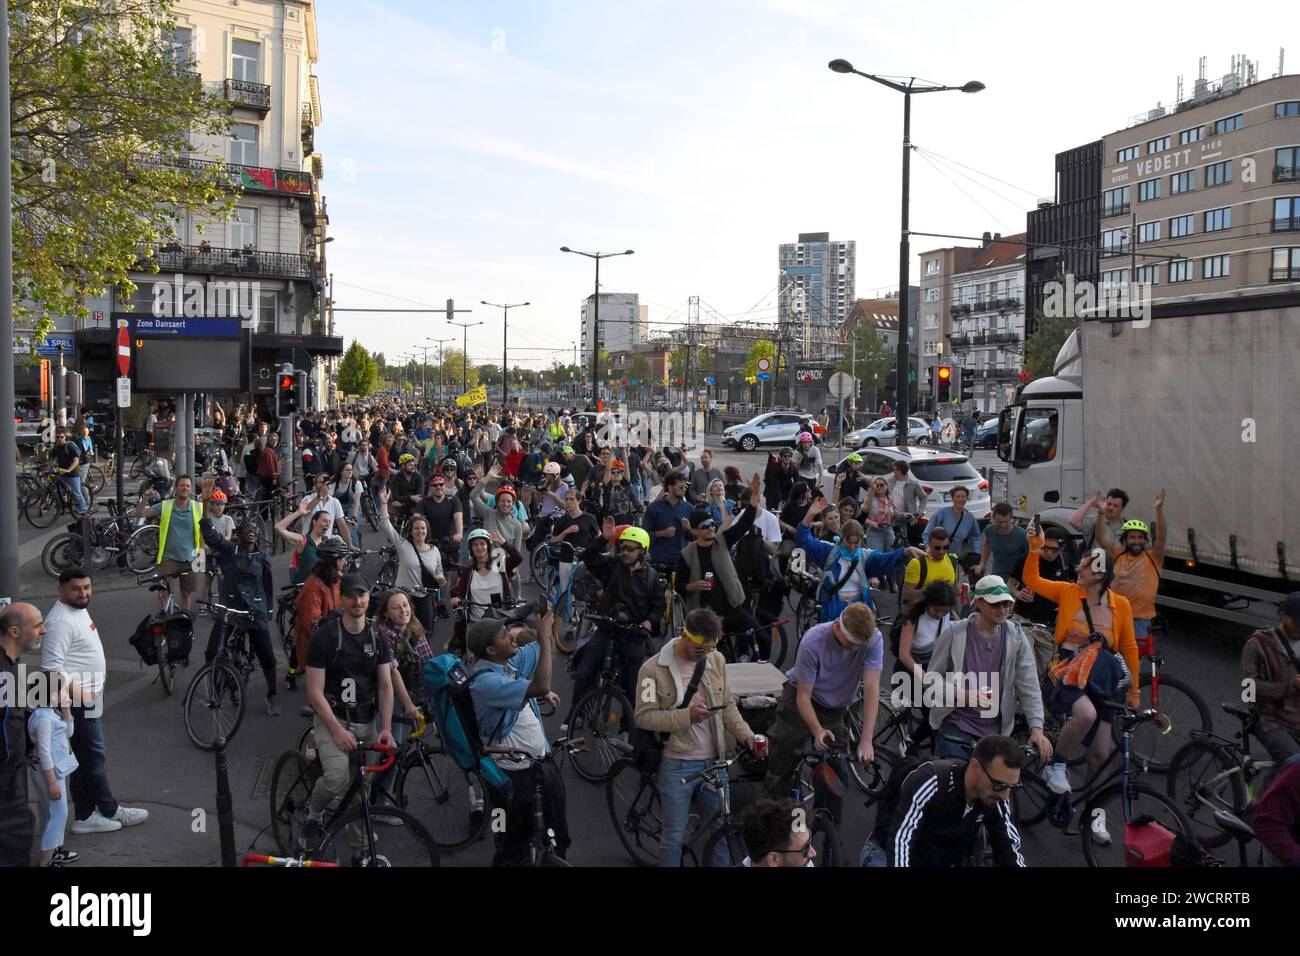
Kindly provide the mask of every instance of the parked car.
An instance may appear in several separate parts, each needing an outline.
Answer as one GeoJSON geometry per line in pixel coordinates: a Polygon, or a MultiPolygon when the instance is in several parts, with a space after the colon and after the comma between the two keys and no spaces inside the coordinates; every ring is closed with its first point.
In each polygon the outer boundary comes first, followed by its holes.
{"type": "Polygon", "coordinates": [[[998,418],[992,418],[983,423],[977,431],[975,440],[974,447],[978,449],[987,448],[991,449],[996,448],[998,429],[998,418]]]}
{"type": "MultiPolygon", "coordinates": [[[[856,448],[895,443],[896,420],[892,418],[881,418],[866,427],[847,433],[844,440],[845,447],[856,448]]],[[[931,429],[923,419],[912,416],[909,420],[908,442],[920,444],[930,440],[931,429]]]]}
{"type": "MultiPolygon", "coordinates": [[[[976,518],[982,522],[991,516],[992,503],[989,484],[970,463],[967,456],[941,449],[921,448],[910,448],[905,452],[894,447],[872,448],[859,452],[863,460],[861,471],[868,476],[889,476],[892,471],[892,463],[897,460],[907,461],[910,474],[919,481],[928,497],[926,515],[933,515],[939,508],[951,503],[951,490],[958,487],[965,487],[971,495],[966,506],[976,518]]],[[[836,475],[847,468],[844,458],[827,470],[825,475],[833,482],[836,475]]]]}

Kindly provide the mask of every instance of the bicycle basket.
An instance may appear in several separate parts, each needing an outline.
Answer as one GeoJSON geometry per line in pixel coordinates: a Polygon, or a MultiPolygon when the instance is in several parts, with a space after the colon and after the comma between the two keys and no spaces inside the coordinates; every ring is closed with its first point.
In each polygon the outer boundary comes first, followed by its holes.
{"type": "Polygon", "coordinates": [[[134,647],[144,665],[149,666],[155,666],[158,662],[155,644],[152,616],[146,616],[137,627],[129,639],[129,643],[134,647]]]}
{"type": "Polygon", "coordinates": [[[798,573],[787,571],[786,579],[791,589],[802,595],[815,596],[818,589],[818,575],[807,571],[798,573]]]}

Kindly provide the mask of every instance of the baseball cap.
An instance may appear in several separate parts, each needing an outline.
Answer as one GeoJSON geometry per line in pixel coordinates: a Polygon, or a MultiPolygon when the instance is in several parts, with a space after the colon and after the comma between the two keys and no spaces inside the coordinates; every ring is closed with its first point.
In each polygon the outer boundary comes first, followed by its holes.
{"type": "Polygon", "coordinates": [[[1279,605],[1279,612],[1286,615],[1296,621],[1300,621],[1300,591],[1294,591],[1285,597],[1279,605]]]}
{"type": "Polygon", "coordinates": [[[702,507],[696,507],[692,512],[690,518],[690,524],[693,529],[699,529],[712,527],[716,528],[717,522],[713,514],[709,509],[702,507]]]}
{"type": "Polygon", "coordinates": [[[467,647],[477,657],[482,657],[487,647],[505,628],[505,623],[501,619],[482,619],[471,626],[467,634],[467,647]]]}
{"type": "Polygon", "coordinates": [[[369,593],[370,587],[364,576],[360,574],[353,573],[343,576],[340,586],[340,596],[347,595],[360,591],[369,593]]]}
{"type": "Polygon", "coordinates": [[[979,579],[972,593],[972,598],[980,598],[989,603],[1010,603],[1014,604],[1015,600],[1003,578],[996,575],[987,575],[979,579]]]}

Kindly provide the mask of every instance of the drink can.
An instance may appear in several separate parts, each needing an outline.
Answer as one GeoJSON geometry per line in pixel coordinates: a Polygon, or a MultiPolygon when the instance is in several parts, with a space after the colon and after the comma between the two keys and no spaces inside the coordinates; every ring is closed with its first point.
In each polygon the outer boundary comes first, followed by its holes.
{"type": "Polygon", "coordinates": [[[769,748],[767,736],[761,735],[754,735],[752,747],[752,752],[754,756],[760,759],[767,759],[769,754],[769,748]]]}
{"type": "Polygon", "coordinates": [[[970,586],[969,582],[963,582],[960,587],[960,601],[964,606],[969,600],[970,586]]]}
{"type": "Polygon", "coordinates": [[[704,577],[704,581],[710,590],[712,589],[713,583],[714,574],[711,572],[706,572],[704,577]]]}

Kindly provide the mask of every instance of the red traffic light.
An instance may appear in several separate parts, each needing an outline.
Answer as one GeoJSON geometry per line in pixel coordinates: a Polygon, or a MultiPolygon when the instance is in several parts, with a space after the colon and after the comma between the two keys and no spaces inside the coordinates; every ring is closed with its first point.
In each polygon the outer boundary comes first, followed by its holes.
{"type": "Polygon", "coordinates": [[[940,380],[946,381],[950,379],[952,374],[952,371],[950,367],[939,367],[938,374],[940,380]]]}
{"type": "Polygon", "coordinates": [[[284,390],[293,389],[295,386],[295,380],[293,376],[289,375],[281,375],[279,379],[279,389],[284,390]]]}

